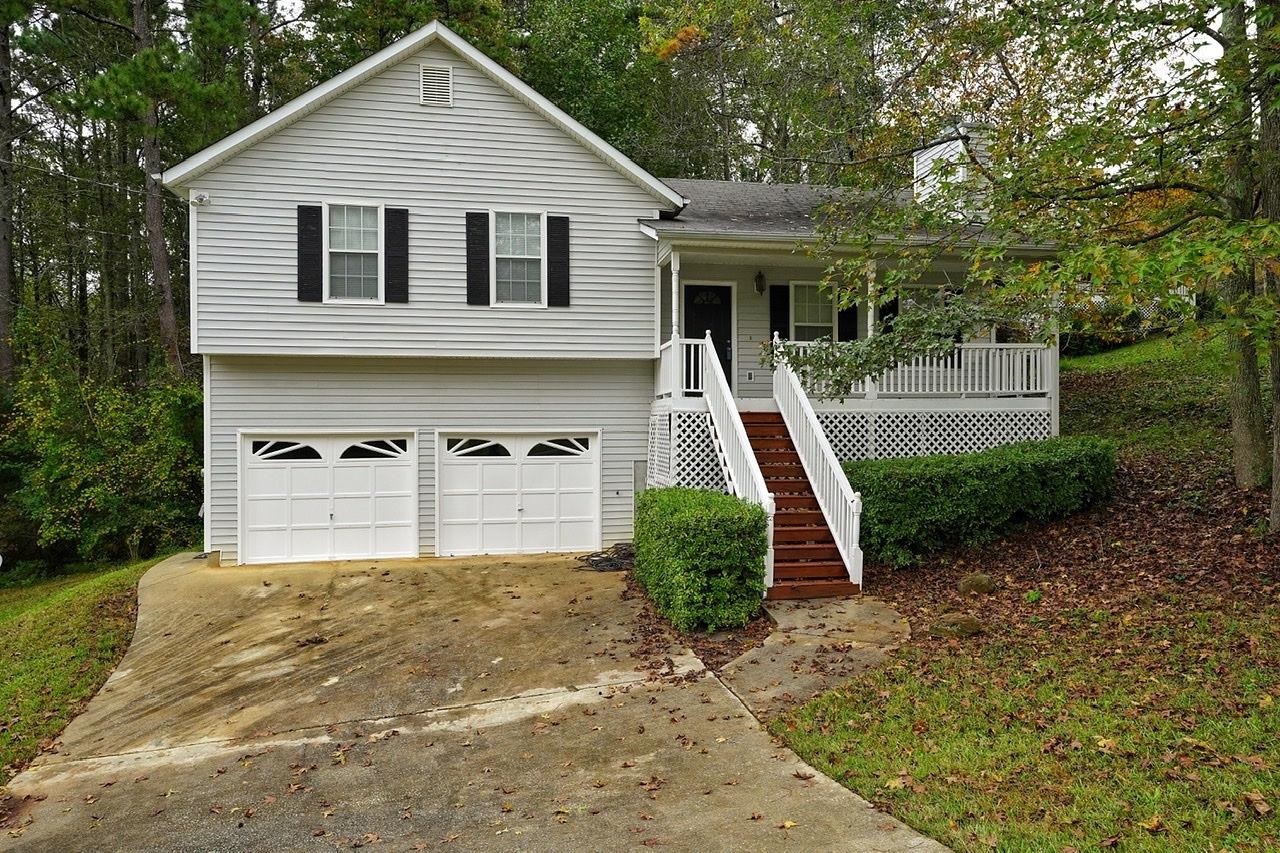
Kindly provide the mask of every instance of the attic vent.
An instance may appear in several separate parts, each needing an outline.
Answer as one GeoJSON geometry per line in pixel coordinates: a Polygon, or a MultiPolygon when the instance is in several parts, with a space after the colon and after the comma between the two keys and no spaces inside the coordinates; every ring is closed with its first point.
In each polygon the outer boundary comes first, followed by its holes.
{"type": "Polygon", "coordinates": [[[453,98],[452,79],[452,66],[420,65],[420,101],[423,105],[443,107],[451,107],[453,98]]]}

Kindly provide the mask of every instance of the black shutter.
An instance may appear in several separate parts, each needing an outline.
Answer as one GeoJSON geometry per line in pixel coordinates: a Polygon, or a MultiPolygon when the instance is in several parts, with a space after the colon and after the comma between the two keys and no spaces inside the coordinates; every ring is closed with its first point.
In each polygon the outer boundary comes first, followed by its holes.
{"type": "Polygon", "coordinates": [[[321,206],[298,205],[297,210],[297,297],[299,301],[314,302],[323,302],[323,257],[322,210],[321,206]]]}
{"type": "Polygon", "coordinates": [[[489,236],[489,227],[488,214],[484,212],[467,212],[466,217],[466,254],[467,264],[466,281],[467,305],[490,305],[489,236]]]}
{"type": "Polygon", "coordinates": [[[385,236],[384,249],[385,300],[388,303],[408,303],[408,210],[400,208],[385,208],[384,213],[385,236]]]}
{"type": "Polygon", "coordinates": [[[564,216],[547,216],[547,302],[549,306],[561,307],[570,305],[570,276],[569,261],[570,247],[569,218],[564,216]]]}
{"type": "Polygon", "coordinates": [[[842,341],[852,341],[860,338],[857,303],[837,313],[837,340],[842,341]]]}
{"type": "Polygon", "coordinates": [[[895,320],[899,310],[899,299],[896,297],[879,307],[879,317],[883,332],[891,331],[895,320]]]}
{"type": "Polygon", "coordinates": [[[770,322],[770,338],[776,333],[781,339],[789,339],[790,333],[790,310],[791,290],[790,285],[770,285],[769,290],[770,322]]]}

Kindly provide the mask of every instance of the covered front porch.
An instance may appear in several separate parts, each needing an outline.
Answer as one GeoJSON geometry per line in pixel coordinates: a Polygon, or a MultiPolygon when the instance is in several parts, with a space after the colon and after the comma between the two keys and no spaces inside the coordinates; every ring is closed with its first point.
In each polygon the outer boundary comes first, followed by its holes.
{"type": "Polygon", "coordinates": [[[1050,437],[1058,433],[1058,360],[1056,346],[1009,342],[995,329],[979,332],[942,357],[918,357],[859,383],[835,399],[784,363],[771,371],[761,356],[776,342],[852,341],[876,335],[888,320],[966,277],[964,260],[939,256],[898,301],[877,299],[878,268],[868,263],[864,282],[841,308],[821,285],[827,264],[802,249],[815,240],[814,218],[837,190],[795,185],[749,185],[686,180],[672,184],[691,201],[677,217],[641,223],[655,240],[655,389],[649,424],[646,483],[721,489],[764,508],[772,522],[766,581],[770,598],[850,594],[862,589],[861,497],[852,490],[840,464],[848,460],[971,452],[1013,442],[1050,437]]]}

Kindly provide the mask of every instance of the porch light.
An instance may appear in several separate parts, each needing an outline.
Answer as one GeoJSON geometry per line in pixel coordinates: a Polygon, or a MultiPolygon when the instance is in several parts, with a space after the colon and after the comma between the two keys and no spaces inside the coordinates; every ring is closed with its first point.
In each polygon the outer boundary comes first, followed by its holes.
{"type": "Polygon", "coordinates": [[[755,293],[759,296],[763,296],[766,291],[766,281],[765,276],[762,270],[758,270],[753,279],[755,293]]]}

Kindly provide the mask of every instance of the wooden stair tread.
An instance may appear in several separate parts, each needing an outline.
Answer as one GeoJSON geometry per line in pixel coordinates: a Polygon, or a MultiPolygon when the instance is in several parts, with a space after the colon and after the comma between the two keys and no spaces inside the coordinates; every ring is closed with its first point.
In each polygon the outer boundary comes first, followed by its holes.
{"type": "Polygon", "coordinates": [[[775,514],[775,527],[797,525],[815,525],[826,526],[825,518],[819,509],[799,509],[778,507],[775,514]]]}
{"type": "Polygon", "coordinates": [[[834,580],[800,580],[776,582],[768,591],[766,598],[771,600],[800,599],[827,597],[841,597],[858,595],[860,591],[859,585],[854,584],[846,579],[842,581],[834,580]]]}
{"type": "Polygon", "coordinates": [[[805,543],[776,543],[774,547],[775,560],[781,562],[799,559],[817,559],[822,558],[841,559],[838,548],[833,540],[826,543],[809,544],[805,543]]]}
{"type": "Polygon", "coordinates": [[[834,545],[834,540],[827,526],[805,525],[801,526],[775,526],[774,533],[774,544],[798,544],[807,543],[811,544],[834,545]]]}
{"type": "Polygon", "coordinates": [[[826,561],[822,562],[796,563],[779,565],[775,564],[774,571],[775,582],[800,579],[809,580],[821,579],[837,581],[848,581],[847,571],[842,563],[826,561]]]}

